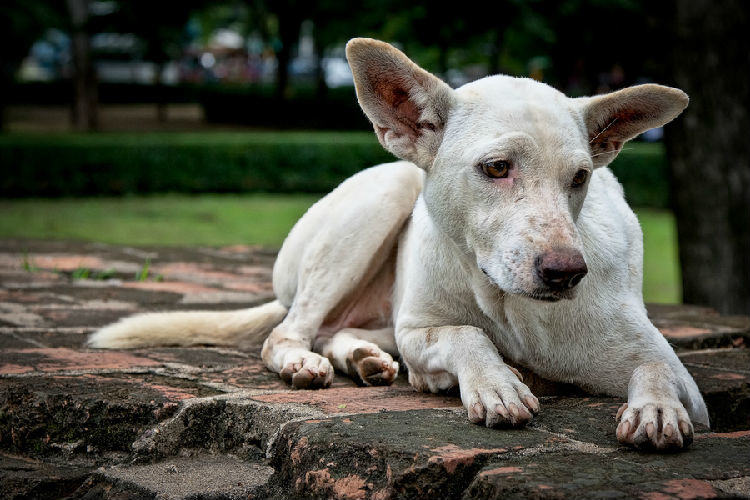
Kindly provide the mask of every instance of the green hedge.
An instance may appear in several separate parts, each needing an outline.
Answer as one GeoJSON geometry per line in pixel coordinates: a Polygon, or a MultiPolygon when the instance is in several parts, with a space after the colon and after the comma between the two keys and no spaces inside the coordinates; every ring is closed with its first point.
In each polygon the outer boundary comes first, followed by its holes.
{"type": "MultiPolygon", "coordinates": [[[[322,193],[330,190],[346,177],[363,168],[393,159],[378,143],[373,134],[368,132],[234,132],[230,133],[161,133],[63,134],[47,136],[28,134],[0,135],[0,196],[8,198],[139,194],[173,192],[193,193],[210,192],[299,192],[322,193]]],[[[666,165],[662,145],[635,143],[627,147],[612,167],[624,185],[629,202],[635,206],[668,207],[666,165]]]]}
{"type": "Polygon", "coordinates": [[[394,159],[377,144],[372,133],[203,133],[70,135],[47,137],[24,135],[0,136],[0,163],[3,173],[0,183],[0,195],[5,197],[111,195],[166,192],[325,192],[349,175],[367,166],[394,159]]]}
{"type": "Polygon", "coordinates": [[[662,143],[651,143],[633,142],[625,145],[625,148],[611,165],[612,170],[624,187],[626,199],[632,206],[660,208],[670,208],[670,187],[668,163],[662,143]]]}

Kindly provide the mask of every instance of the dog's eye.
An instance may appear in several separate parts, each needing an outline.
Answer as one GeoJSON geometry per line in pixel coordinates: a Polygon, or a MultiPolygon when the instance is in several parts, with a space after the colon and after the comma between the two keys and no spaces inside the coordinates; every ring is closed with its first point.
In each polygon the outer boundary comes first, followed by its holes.
{"type": "Polygon", "coordinates": [[[583,185],[586,181],[588,177],[588,171],[584,169],[581,169],[577,171],[572,180],[571,186],[575,188],[575,187],[579,187],[583,185]]]}
{"type": "Polygon", "coordinates": [[[484,175],[490,178],[496,179],[499,178],[507,178],[509,173],[510,167],[510,162],[499,160],[501,161],[495,161],[485,162],[479,165],[484,175]]]}

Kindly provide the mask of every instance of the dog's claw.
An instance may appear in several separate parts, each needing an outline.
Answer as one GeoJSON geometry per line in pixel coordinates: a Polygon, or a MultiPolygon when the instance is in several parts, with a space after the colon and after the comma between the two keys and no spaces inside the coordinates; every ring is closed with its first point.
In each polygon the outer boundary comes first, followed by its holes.
{"type": "Polygon", "coordinates": [[[692,426],[686,411],[680,403],[676,401],[663,403],[647,403],[637,407],[625,404],[618,410],[617,417],[619,421],[616,432],[617,439],[620,443],[642,449],[663,450],[677,450],[688,446],[692,441],[692,426]]]}
{"type": "Polygon", "coordinates": [[[527,386],[519,380],[514,370],[504,364],[494,368],[479,371],[460,383],[462,398],[468,411],[469,419],[476,423],[484,423],[487,427],[504,426],[523,426],[533,418],[532,414],[539,409],[538,401],[531,393],[527,386]],[[478,411],[479,406],[482,410],[478,411]]]}
{"type": "Polygon", "coordinates": [[[502,404],[499,404],[495,406],[495,412],[501,415],[506,419],[510,419],[510,415],[507,408],[502,404]]]}
{"type": "Polygon", "coordinates": [[[485,418],[485,411],[483,406],[479,403],[475,403],[471,408],[469,413],[469,417],[472,422],[477,423],[482,422],[485,418]]]}
{"type": "Polygon", "coordinates": [[[284,367],[279,374],[282,380],[287,383],[291,383],[292,381],[292,377],[295,372],[295,369],[294,371],[291,365],[284,367]]]}
{"type": "Polygon", "coordinates": [[[617,430],[617,434],[618,440],[623,441],[624,441],[630,430],[630,422],[625,421],[627,422],[622,422],[618,425],[617,430]]]}
{"type": "Polygon", "coordinates": [[[672,427],[672,424],[668,424],[664,426],[664,435],[668,438],[672,437],[672,434],[674,434],[674,427],[672,427]]]}
{"type": "Polygon", "coordinates": [[[523,397],[523,401],[527,408],[533,413],[538,413],[539,409],[539,404],[538,400],[535,396],[531,395],[523,397]]]}
{"type": "Polygon", "coordinates": [[[616,416],[616,420],[618,421],[620,420],[623,413],[628,407],[628,405],[627,403],[623,403],[618,410],[616,416]]]}
{"type": "Polygon", "coordinates": [[[687,436],[688,434],[692,439],[693,431],[692,426],[688,421],[682,420],[681,420],[679,424],[679,427],[682,433],[687,436]]]}
{"type": "Polygon", "coordinates": [[[280,377],[286,382],[290,384],[297,389],[315,389],[327,387],[331,384],[333,377],[333,368],[328,359],[313,353],[308,353],[300,360],[287,363],[279,373],[280,377]]]}
{"type": "Polygon", "coordinates": [[[523,382],[524,379],[523,376],[519,370],[509,365],[508,368],[516,375],[519,380],[519,381],[523,382]]]}
{"type": "Polygon", "coordinates": [[[520,415],[518,408],[515,404],[511,403],[508,407],[509,410],[511,414],[514,419],[518,419],[520,415]]]}
{"type": "Polygon", "coordinates": [[[350,358],[347,358],[347,370],[349,374],[355,381],[361,385],[388,385],[392,384],[398,374],[398,363],[394,361],[391,356],[373,345],[372,347],[360,347],[353,350],[350,358]]]}

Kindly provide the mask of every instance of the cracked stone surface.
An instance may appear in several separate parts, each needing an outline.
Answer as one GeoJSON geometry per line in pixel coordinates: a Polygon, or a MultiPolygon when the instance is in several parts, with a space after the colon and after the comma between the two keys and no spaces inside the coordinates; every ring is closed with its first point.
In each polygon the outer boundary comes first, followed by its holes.
{"type": "Polygon", "coordinates": [[[709,407],[713,429],[699,429],[691,449],[682,453],[644,454],[617,445],[614,416],[622,400],[591,395],[526,374],[543,407],[540,415],[525,429],[493,430],[470,424],[456,394],[435,395],[413,392],[402,373],[392,387],[361,388],[340,373],[329,390],[295,392],[263,367],[257,351],[206,347],[97,351],[82,347],[87,335],[100,326],[137,311],[239,308],[260,304],[272,298],[271,269],[275,253],[242,245],[223,248],[132,248],[82,243],[0,240],[0,498],[170,498],[337,498],[342,499],[433,498],[750,498],[750,318],[727,317],[703,307],[652,305],[648,311],[697,381],[709,407]],[[148,277],[141,276],[148,261],[148,277]]]}

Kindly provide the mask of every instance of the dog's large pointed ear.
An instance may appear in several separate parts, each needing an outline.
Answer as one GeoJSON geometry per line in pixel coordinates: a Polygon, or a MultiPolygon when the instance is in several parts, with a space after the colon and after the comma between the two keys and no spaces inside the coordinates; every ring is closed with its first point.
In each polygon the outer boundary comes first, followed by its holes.
{"type": "Polygon", "coordinates": [[[620,151],[624,143],[649,129],[661,126],[676,118],[687,106],[689,101],[688,95],[678,89],[654,84],[646,84],[631,87],[611,93],[599,96],[577,99],[583,107],[583,116],[588,133],[589,147],[595,167],[604,166],[610,163],[620,151]]]}
{"type": "Polygon", "coordinates": [[[349,41],[346,48],[346,55],[353,74],[358,101],[373,125],[380,142],[386,149],[398,157],[412,162],[425,169],[431,165],[440,145],[449,112],[454,100],[453,90],[441,80],[418,66],[400,51],[385,42],[364,38],[356,38],[349,41]]]}

